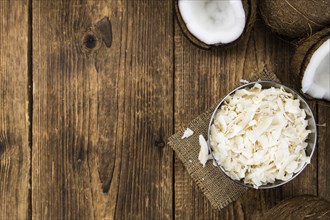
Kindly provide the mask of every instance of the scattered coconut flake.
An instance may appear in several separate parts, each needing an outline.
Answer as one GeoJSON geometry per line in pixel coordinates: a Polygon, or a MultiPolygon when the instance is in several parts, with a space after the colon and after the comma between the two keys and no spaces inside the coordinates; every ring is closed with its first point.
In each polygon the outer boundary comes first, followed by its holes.
{"type": "Polygon", "coordinates": [[[240,83],[246,84],[250,82],[249,81],[244,79],[240,79],[240,83]]]}
{"type": "Polygon", "coordinates": [[[190,163],[192,163],[192,160],[189,160],[190,163]]]}
{"type": "Polygon", "coordinates": [[[205,165],[209,157],[209,152],[207,143],[204,137],[202,136],[204,135],[199,135],[199,143],[201,148],[200,149],[199,155],[198,158],[200,162],[203,166],[204,168],[205,166],[205,165]]]}
{"type": "Polygon", "coordinates": [[[326,127],[326,123],[321,123],[323,124],[317,124],[318,127],[326,127]]]}
{"type": "MultiPolygon", "coordinates": [[[[306,155],[305,149],[308,145],[306,141],[307,136],[312,132],[307,127],[306,112],[299,106],[299,102],[292,94],[287,92],[282,88],[273,88],[263,89],[258,82],[252,88],[239,90],[227,98],[224,103],[215,114],[214,121],[210,129],[210,144],[212,149],[212,153],[217,163],[222,166],[228,175],[235,180],[243,180],[245,184],[250,184],[257,188],[268,183],[273,183],[277,180],[287,181],[306,164],[310,163],[310,157],[306,155]]],[[[201,147],[204,139],[200,140],[201,147]]],[[[206,155],[205,151],[199,155],[206,155]]],[[[207,161],[205,157],[203,161],[207,161]]]]}
{"type": "Polygon", "coordinates": [[[190,137],[192,135],[193,135],[194,132],[189,128],[187,128],[184,132],[182,137],[180,138],[182,139],[190,137]]]}

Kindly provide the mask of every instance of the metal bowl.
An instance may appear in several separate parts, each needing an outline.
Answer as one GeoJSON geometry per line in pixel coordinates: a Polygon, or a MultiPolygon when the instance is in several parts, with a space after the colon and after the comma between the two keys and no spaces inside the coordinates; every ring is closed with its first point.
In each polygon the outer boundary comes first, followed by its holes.
{"type": "MultiPolygon", "coordinates": [[[[227,174],[222,166],[218,164],[214,157],[210,144],[210,128],[213,123],[215,115],[217,111],[221,106],[226,99],[233,94],[238,90],[245,88],[251,88],[256,83],[261,84],[263,89],[266,89],[271,87],[278,88],[282,87],[285,91],[294,95],[294,98],[300,99],[300,107],[304,109],[306,113],[306,119],[308,120],[308,124],[307,129],[312,131],[308,136],[306,140],[308,144],[306,148],[306,155],[312,157],[316,146],[317,140],[317,131],[316,122],[312,111],[307,103],[303,97],[298,93],[292,89],[286,86],[276,82],[270,81],[254,81],[256,82],[251,82],[238,87],[233,90],[223,98],[214,111],[210,120],[208,131],[208,146],[214,161],[217,166],[220,170],[222,172],[229,178],[233,181],[245,187],[254,188],[253,185],[246,184],[242,181],[234,180],[227,174]]],[[[273,183],[269,183],[266,185],[262,185],[257,188],[259,189],[265,189],[274,188],[282,185],[287,183],[292,180],[296,177],[303,171],[307,164],[305,164],[302,168],[289,179],[287,181],[277,180],[273,183]]]]}

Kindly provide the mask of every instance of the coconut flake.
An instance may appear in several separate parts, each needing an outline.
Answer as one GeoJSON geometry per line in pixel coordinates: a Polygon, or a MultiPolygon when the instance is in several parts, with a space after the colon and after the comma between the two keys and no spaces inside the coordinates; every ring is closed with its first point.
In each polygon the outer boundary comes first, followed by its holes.
{"type": "Polygon", "coordinates": [[[188,138],[192,135],[193,135],[194,132],[189,128],[187,128],[184,132],[182,137],[181,138],[181,139],[188,138]]]}
{"type": "Polygon", "coordinates": [[[204,137],[202,136],[204,135],[199,135],[199,143],[201,148],[200,149],[199,155],[198,158],[200,162],[203,166],[204,168],[206,163],[209,158],[209,152],[207,143],[204,137]]]}
{"type": "Polygon", "coordinates": [[[249,81],[244,79],[240,79],[240,83],[246,84],[250,82],[249,81]]]}
{"type": "MultiPolygon", "coordinates": [[[[308,134],[312,132],[306,128],[308,124],[305,111],[301,109],[299,100],[294,98],[292,94],[287,92],[282,88],[275,88],[263,89],[258,82],[252,88],[239,90],[227,98],[224,103],[216,113],[214,118],[214,122],[211,126],[210,135],[210,143],[213,155],[217,163],[221,165],[229,176],[236,180],[243,180],[246,184],[251,184],[256,188],[268,183],[273,183],[276,179],[285,181],[292,178],[293,174],[298,172],[306,163],[310,163],[310,157],[306,156],[305,150],[307,146],[306,139],[308,134]]],[[[207,145],[200,136],[200,145],[205,145],[204,154],[200,152],[200,156],[208,153],[207,145]]],[[[205,157],[202,161],[206,161],[205,157]]]]}
{"type": "Polygon", "coordinates": [[[307,94],[315,98],[321,99],[325,99],[330,101],[330,39],[326,40],[314,53],[311,58],[305,70],[302,82],[302,91],[307,94]]]}
{"type": "Polygon", "coordinates": [[[212,0],[179,0],[178,4],[181,15],[188,29],[196,38],[209,45],[218,44],[224,44],[232,42],[239,38],[245,28],[245,24],[246,20],[243,5],[241,0],[224,0],[220,1],[212,0]]]}

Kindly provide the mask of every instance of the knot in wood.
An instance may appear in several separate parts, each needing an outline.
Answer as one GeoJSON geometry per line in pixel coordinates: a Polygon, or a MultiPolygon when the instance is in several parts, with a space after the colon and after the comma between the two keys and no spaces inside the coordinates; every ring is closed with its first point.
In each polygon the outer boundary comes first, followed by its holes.
{"type": "Polygon", "coordinates": [[[83,41],[86,48],[91,49],[95,48],[97,44],[97,38],[93,35],[89,33],[84,36],[84,40],[83,41]]]}
{"type": "Polygon", "coordinates": [[[83,53],[87,54],[88,56],[96,53],[99,48],[104,44],[107,48],[110,48],[112,43],[112,30],[111,23],[108,17],[105,17],[99,21],[94,25],[84,32],[80,32],[79,36],[80,40],[80,46],[82,49],[83,53]]]}
{"type": "Polygon", "coordinates": [[[165,145],[165,144],[164,140],[160,139],[155,141],[155,146],[159,148],[163,148],[165,145]]]}
{"type": "Polygon", "coordinates": [[[100,48],[101,44],[101,39],[99,35],[95,32],[92,30],[86,31],[88,32],[83,33],[81,43],[82,44],[81,46],[83,50],[87,53],[92,53],[98,49],[100,48]]]}

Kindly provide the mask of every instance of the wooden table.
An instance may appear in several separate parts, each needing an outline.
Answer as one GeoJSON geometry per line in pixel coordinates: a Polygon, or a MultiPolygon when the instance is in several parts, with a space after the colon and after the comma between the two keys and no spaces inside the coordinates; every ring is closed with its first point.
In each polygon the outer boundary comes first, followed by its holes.
{"type": "Polygon", "coordinates": [[[203,51],[191,44],[183,35],[176,21],[171,0],[55,0],[0,0],[0,209],[0,219],[213,219],[253,219],[253,216],[272,207],[283,199],[302,194],[314,194],[330,200],[330,128],[330,112],[328,107],[311,103],[319,124],[319,144],[311,163],[297,179],[278,189],[257,191],[253,189],[236,202],[221,211],[214,210],[188,174],[180,161],[167,144],[168,137],[183,128],[194,118],[206,110],[241,79],[245,79],[266,67],[275,72],[284,83],[290,86],[295,80],[289,73],[290,60],[295,47],[277,37],[258,20],[253,31],[235,47],[225,50],[203,51]],[[104,17],[109,17],[112,27],[113,37],[111,47],[95,25],[104,17]]]}

